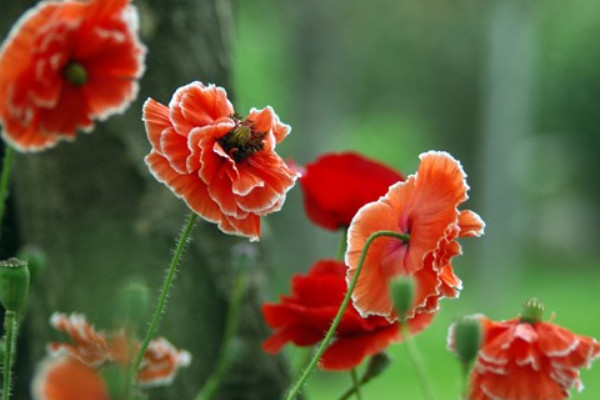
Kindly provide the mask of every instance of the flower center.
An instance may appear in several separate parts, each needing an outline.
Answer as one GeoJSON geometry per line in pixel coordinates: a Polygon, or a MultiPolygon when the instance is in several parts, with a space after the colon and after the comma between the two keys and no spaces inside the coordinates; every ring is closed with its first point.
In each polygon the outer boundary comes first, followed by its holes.
{"type": "Polygon", "coordinates": [[[72,85],[78,87],[82,86],[86,83],[88,79],[88,75],[86,70],[83,65],[75,61],[70,61],[64,68],[62,72],[63,77],[72,85]]]}
{"type": "Polygon", "coordinates": [[[253,123],[245,121],[240,121],[236,119],[236,126],[225,135],[217,140],[225,152],[237,163],[241,162],[253,154],[263,149],[264,145],[262,141],[266,134],[266,132],[258,132],[256,131],[253,123]]]}

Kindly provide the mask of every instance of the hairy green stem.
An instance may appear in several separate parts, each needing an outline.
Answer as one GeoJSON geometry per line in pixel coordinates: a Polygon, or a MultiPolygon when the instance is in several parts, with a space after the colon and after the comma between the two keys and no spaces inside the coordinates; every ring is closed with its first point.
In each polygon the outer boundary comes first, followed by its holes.
{"type": "Polygon", "coordinates": [[[6,200],[8,193],[8,189],[12,167],[14,163],[14,158],[15,152],[13,148],[9,145],[5,145],[5,151],[0,179],[0,238],[1,236],[1,231],[4,214],[6,200]]]}
{"type": "Polygon", "coordinates": [[[419,381],[426,400],[435,400],[435,396],[432,387],[425,369],[423,360],[420,353],[411,336],[407,323],[400,323],[402,334],[409,358],[418,376],[419,381]]]}
{"type": "Polygon", "coordinates": [[[5,344],[4,370],[3,375],[3,381],[2,400],[7,400],[10,398],[12,374],[13,358],[16,343],[17,327],[17,317],[16,312],[7,310],[5,313],[5,318],[4,322],[6,335],[5,344]]]}
{"type": "Polygon", "coordinates": [[[337,328],[350,301],[354,289],[356,285],[366,257],[368,249],[373,241],[382,236],[395,238],[401,240],[406,243],[410,240],[408,235],[392,231],[379,231],[370,235],[366,241],[363,249],[353,278],[348,287],[348,290],[332,323],[324,338],[315,353],[309,364],[297,382],[292,388],[286,398],[288,400],[293,400],[297,395],[313,370],[333,337],[337,328]]]}
{"type": "Polygon", "coordinates": [[[231,343],[237,330],[239,320],[239,316],[246,287],[245,272],[238,272],[233,288],[226,323],[224,335],[222,342],[218,360],[213,372],[194,399],[195,400],[209,400],[215,394],[221,383],[227,371],[231,361],[232,356],[231,351],[231,343]]]}
{"type": "Polygon", "coordinates": [[[167,299],[181,258],[197,217],[197,214],[192,212],[189,216],[186,224],[179,237],[174,254],[169,267],[162,287],[160,291],[158,301],[149,328],[143,341],[133,367],[133,377],[140,366],[145,352],[157,329],[162,315],[165,312],[167,299]]]}

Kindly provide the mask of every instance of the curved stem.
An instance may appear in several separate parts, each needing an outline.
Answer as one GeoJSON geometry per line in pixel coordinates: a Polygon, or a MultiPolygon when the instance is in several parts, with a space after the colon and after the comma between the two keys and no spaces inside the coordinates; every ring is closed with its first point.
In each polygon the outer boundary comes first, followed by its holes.
{"type": "Polygon", "coordinates": [[[370,235],[366,241],[363,249],[353,278],[348,287],[348,290],[332,323],[324,338],[318,348],[313,357],[296,384],[292,388],[286,399],[292,400],[297,396],[303,385],[318,362],[332,338],[351,299],[352,294],[359,277],[369,248],[373,241],[379,237],[385,236],[395,238],[401,240],[406,243],[410,240],[408,235],[392,231],[379,231],[370,235]]]}
{"type": "Polygon", "coordinates": [[[195,222],[197,218],[197,214],[191,213],[184,228],[179,237],[176,248],[165,278],[163,285],[159,294],[159,298],[149,328],[141,346],[135,362],[133,366],[133,374],[134,376],[143,358],[145,352],[159,325],[160,319],[166,308],[166,303],[177,268],[195,222]]]}
{"type": "Polygon", "coordinates": [[[435,400],[435,396],[432,387],[425,369],[423,360],[419,351],[411,337],[408,327],[408,324],[400,322],[402,334],[409,358],[417,373],[420,384],[426,400],[435,400]]]}
{"type": "Polygon", "coordinates": [[[17,322],[16,312],[7,310],[5,314],[5,324],[6,340],[5,345],[4,368],[3,379],[2,400],[8,400],[10,397],[13,360],[13,356],[16,342],[17,322]]]}
{"type": "Polygon", "coordinates": [[[239,320],[239,314],[246,286],[245,281],[245,273],[240,272],[235,280],[226,322],[225,330],[218,360],[216,366],[211,375],[207,380],[204,385],[193,400],[210,400],[219,387],[221,382],[227,371],[231,360],[230,346],[236,332],[239,320]]]}
{"type": "Polygon", "coordinates": [[[1,236],[1,230],[4,213],[5,206],[12,167],[14,162],[14,158],[15,152],[13,148],[9,145],[5,145],[5,151],[0,180],[0,238],[1,236]]]}
{"type": "Polygon", "coordinates": [[[351,371],[352,385],[354,389],[356,396],[357,400],[362,400],[362,395],[360,387],[361,387],[361,384],[358,378],[356,368],[353,368],[351,371]]]}
{"type": "Polygon", "coordinates": [[[344,262],[347,243],[347,239],[348,229],[344,229],[342,235],[341,239],[338,246],[337,255],[337,260],[344,262]]]}

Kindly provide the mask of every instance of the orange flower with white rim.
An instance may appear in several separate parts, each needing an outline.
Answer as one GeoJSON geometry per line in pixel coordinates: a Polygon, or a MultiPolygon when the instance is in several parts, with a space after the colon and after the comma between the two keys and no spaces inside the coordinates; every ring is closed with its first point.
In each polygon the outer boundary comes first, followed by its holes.
{"type": "Polygon", "coordinates": [[[291,127],[282,123],[270,106],[259,110],[252,108],[245,119],[237,115],[223,88],[196,82],[177,89],[168,107],[149,98],[144,105],[144,119],[148,138],[152,146],[152,150],[145,160],[156,179],[165,184],[196,213],[206,220],[217,223],[222,232],[249,237],[252,241],[260,239],[260,217],[279,210],[283,205],[287,192],[294,184],[299,174],[290,168],[275,152],[275,146],[289,134],[291,127]]]}
{"type": "Polygon", "coordinates": [[[22,16],[12,29],[0,50],[0,120],[4,128],[2,133],[5,140],[21,151],[37,151],[53,146],[60,140],[73,140],[78,129],[90,132],[93,127],[93,120],[103,120],[116,113],[122,112],[137,95],[137,79],[143,74],[145,50],[137,35],[137,10],[130,4],[131,0],[93,0],[83,1],[65,0],[61,1],[43,1],[22,16]]]}
{"type": "MultiPolygon", "coordinates": [[[[507,321],[498,322],[492,321],[481,315],[476,316],[481,320],[483,332],[483,342],[470,378],[470,400],[561,400],[569,397],[569,389],[574,388],[580,391],[584,388],[579,376],[579,369],[591,366],[592,361],[600,355],[600,345],[594,338],[577,335],[564,328],[549,322],[542,322],[540,317],[528,318],[525,311],[523,316],[507,321]]],[[[451,326],[448,342],[450,349],[454,351],[454,331],[451,326]]]]}
{"type": "Polygon", "coordinates": [[[397,276],[413,276],[415,281],[415,300],[407,316],[409,323],[417,314],[435,312],[442,297],[458,297],[462,284],[460,280],[454,273],[451,263],[452,257],[461,254],[461,247],[455,240],[460,237],[476,237],[483,234],[484,224],[480,217],[472,211],[459,211],[457,207],[467,199],[466,175],[459,162],[447,153],[431,151],[420,155],[421,163],[417,173],[408,177],[405,181],[392,185],[385,196],[361,208],[355,216],[349,229],[346,263],[349,267],[347,274],[348,283],[353,279],[363,249],[369,237],[379,231],[388,231],[409,236],[408,242],[389,237],[379,237],[373,241],[366,255],[361,273],[352,296],[355,307],[363,315],[382,315],[393,321],[397,318],[388,289],[390,280],[397,276]]]}
{"type": "MultiPolygon", "coordinates": [[[[47,347],[51,359],[60,359],[65,357],[76,360],[87,368],[81,367],[70,361],[45,362],[39,373],[47,378],[37,378],[38,385],[49,387],[62,384],[63,371],[74,369],[79,373],[86,375],[85,369],[98,370],[108,365],[115,364],[125,367],[131,364],[133,357],[139,352],[140,344],[135,338],[130,342],[122,329],[110,334],[97,330],[87,322],[85,316],[78,314],[70,314],[54,313],[51,318],[51,325],[56,329],[70,336],[72,342],[50,342],[47,347]],[[46,381],[57,375],[55,383],[46,381]],[[57,368],[51,376],[47,374],[57,368]]],[[[144,355],[136,374],[136,384],[141,387],[157,386],[170,384],[179,368],[188,366],[191,361],[191,356],[187,351],[177,349],[163,337],[152,340],[144,355]]],[[[52,400],[54,397],[41,397],[39,399],[52,400]]]]}

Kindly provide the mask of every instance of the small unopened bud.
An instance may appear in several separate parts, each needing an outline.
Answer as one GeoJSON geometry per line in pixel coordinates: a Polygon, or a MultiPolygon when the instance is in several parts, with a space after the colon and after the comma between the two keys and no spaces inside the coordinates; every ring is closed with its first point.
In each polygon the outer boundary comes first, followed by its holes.
{"type": "Polygon", "coordinates": [[[521,322],[533,324],[542,321],[545,308],[544,304],[540,300],[536,298],[531,298],[524,303],[523,306],[521,318],[521,322]]]}
{"type": "Polygon", "coordinates": [[[457,320],[454,327],[455,352],[462,363],[469,365],[476,357],[482,341],[482,329],[480,319],[476,316],[466,316],[457,320]]]}
{"type": "Polygon", "coordinates": [[[257,248],[253,245],[245,242],[242,242],[233,246],[231,251],[232,259],[232,266],[236,273],[244,273],[254,269],[257,263],[259,255],[257,248]]]}
{"type": "Polygon", "coordinates": [[[40,280],[44,273],[46,268],[46,256],[44,252],[40,249],[36,247],[32,246],[26,246],[21,248],[17,254],[17,258],[26,262],[28,266],[30,274],[30,281],[31,285],[33,285],[40,280]]]}
{"type": "Polygon", "coordinates": [[[29,289],[30,277],[29,270],[26,262],[20,260],[15,258],[11,258],[4,261],[0,261],[0,301],[7,311],[19,312],[25,306],[29,289]]]}
{"type": "Polygon", "coordinates": [[[368,365],[363,377],[362,380],[364,382],[368,381],[378,376],[384,372],[388,368],[391,363],[390,357],[384,352],[380,352],[371,357],[368,363],[368,365]]]}
{"type": "Polygon", "coordinates": [[[400,276],[391,280],[390,285],[390,291],[393,303],[401,322],[403,323],[412,305],[415,294],[415,286],[413,278],[400,276]]]}
{"type": "Polygon", "coordinates": [[[140,282],[130,282],[123,287],[119,292],[118,297],[118,315],[122,322],[129,325],[135,329],[145,320],[150,306],[150,293],[148,287],[144,284],[140,282]]]}

